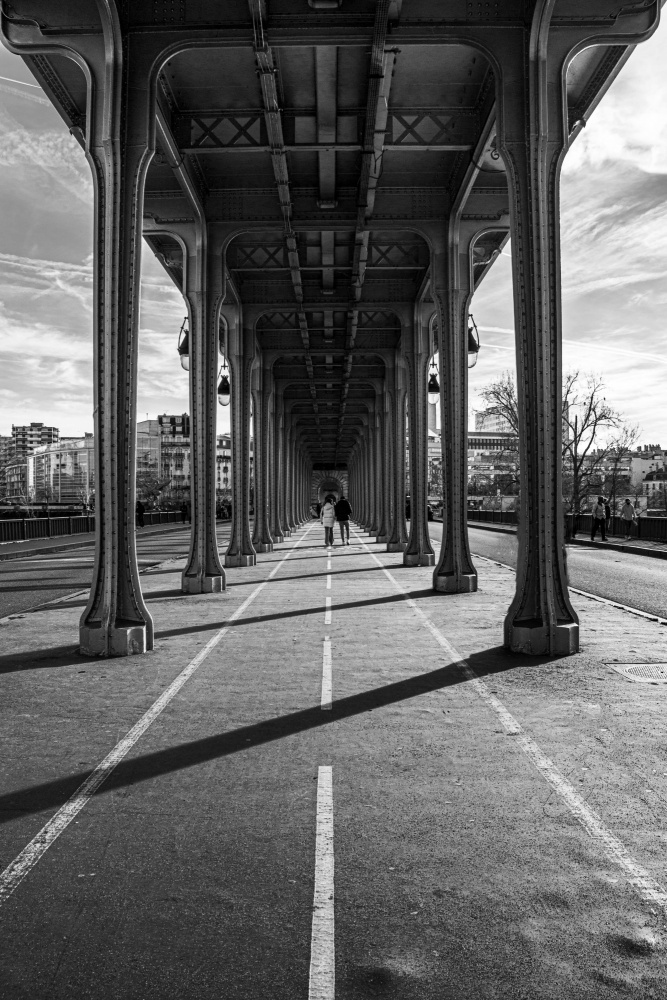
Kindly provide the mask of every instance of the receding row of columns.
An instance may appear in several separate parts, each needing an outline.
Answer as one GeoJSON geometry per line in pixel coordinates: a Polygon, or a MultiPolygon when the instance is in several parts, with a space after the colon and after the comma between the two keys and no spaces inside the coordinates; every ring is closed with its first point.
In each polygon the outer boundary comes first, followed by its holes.
{"type": "MultiPolygon", "coordinates": [[[[211,46],[211,30],[179,22],[130,34],[114,3],[97,3],[85,13],[101,30],[81,31],[81,12],[72,4],[47,34],[33,16],[8,15],[0,19],[4,42],[17,55],[53,54],[76,59],[89,81],[84,143],[95,187],[94,354],[96,502],[96,551],[91,594],[80,625],[82,651],[102,655],[127,655],[153,648],[152,621],[140,590],[134,526],[139,288],[145,179],[158,139],[190,205],[185,223],[175,218],[169,228],[183,246],[186,297],[191,323],[192,537],[182,586],[189,594],[220,590],[226,585],[215,538],[215,396],[219,323],[225,292],[223,246],[231,231],[245,232],[250,222],[206,218],[204,203],[157,105],[158,73],[174,52],[211,46]]],[[[538,0],[528,15],[499,26],[491,19],[450,24],[446,42],[475,46],[491,63],[495,77],[494,154],[502,159],[508,186],[514,286],[519,413],[520,511],[516,592],[505,621],[505,643],[511,650],[553,654],[577,651],[579,622],[569,600],[563,546],[561,445],[562,403],[559,213],[559,174],[569,142],[566,70],[573,55],[594,44],[633,45],[649,37],[658,25],[659,2],[618,5],[582,0],[576,16],[554,17],[554,0],[538,0]]],[[[233,508],[232,534],[225,564],[250,565],[257,554],[288,535],[308,512],[309,455],[278,385],[267,385],[266,368],[258,369],[251,328],[243,325],[239,303],[238,320],[226,348],[232,372],[233,508]],[[250,407],[255,392],[256,521],[250,532],[250,407]]],[[[426,467],[422,465],[425,431],[425,350],[421,317],[411,328],[403,315],[403,353],[387,360],[384,387],[376,392],[350,459],[350,489],[359,520],[411,565],[432,562],[424,509],[426,467]],[[404,508],[405,396],[408,392],[412,522],[407,538],[404,508]]],[[[443,544],[434,573],[435,589],[458,593],[477,587],[466,531],[466,322],[471,283],[463,261],[471,243],[462,204],[475,181],[473,176],[445,220],[405,222],[431,245],[430,296],[437,316],[440,360],[444,498],[443,544]]],[[[485,134],[472,157],[471,169],[490,138],[485,134]]]]}

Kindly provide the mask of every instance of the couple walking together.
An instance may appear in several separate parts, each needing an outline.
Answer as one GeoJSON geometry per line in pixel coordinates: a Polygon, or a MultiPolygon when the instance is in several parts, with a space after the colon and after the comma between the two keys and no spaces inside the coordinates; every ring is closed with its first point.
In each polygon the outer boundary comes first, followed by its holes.
{"type": "Polygon", "coordinates": [[[342,543],[349,545],[349,519],[352,512],[351,506],[346,498],[342,494],[340,499],[334,504],[335,497],[327,496],[323,507],[320,513],[320,518],[325,530],[325,547],[334,545],[333,532],[334,525],[337,520],[340,527],[342,543]]]}
{"type": "MultiPolygon", "coordinates": [[[[591,541],[594,540],[598,530],[600,531],[602,541],[606,541],[606,529],[608,528],[611,517],[611,510],[609,504],[603,496],[599,496],[597,502],[592,511],[591,532],[591,541]]],[[[620,512],[620,516],[623,522],[625,539],[629,540],[631,536],[631,529],[636,520],[636,511],[634,506],[627,497],[620,512]]]]}

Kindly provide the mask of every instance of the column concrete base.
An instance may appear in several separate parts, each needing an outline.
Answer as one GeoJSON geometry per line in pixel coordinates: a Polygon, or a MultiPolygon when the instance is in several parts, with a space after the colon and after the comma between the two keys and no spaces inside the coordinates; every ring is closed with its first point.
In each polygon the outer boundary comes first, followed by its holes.
{"type": "Polygon", "coordinates": [[[225,555],[225,567],[247,567],[256,565],[256,554],[251,554],[225,555]]]}
{"type": "Polygon", "coordinates": [[[268,552],[272,552],[274,549],[274,543],[273,542],[269,543],[254,543],[256,551],[261,553],[268,552]]]}
{"type": "Polygon", "coordinates": [[[570,655],[579,652],[579,627],[577,623],[570,622],[560,624],[556,626],[552,649],[549,649],[549,629],[540,622],[526,622],[522,624],[505,624],[505,646],[513,652],[523,653],[530,655],[570,655]]]}
{"type": "Polygon", "coordinates": [[[387,542],[389,536],[386,534],[382,535],[377,535],[375,541],[378,543],[383,544],[387,542]]]}
{"type": "Polygon", "coordinates": [[[275,534],[273,535],[274,541],[274,545],[278,544],[283,542],[285,536],[282,534],[275,534]]]}
{"type": "Polygon", "coordinates": [[[464,574],[460,575],[452,574],[444,575],[434,574],[433,587],[437,592],[450,593],[472,593],[477,591],[477,574],[464,574]]]}
{"type": "Polygon", "coordinates": [[[154,647],[148,640],[148,631],[146,625],[135,624],[126,626],[113,626],[109,630],[87,626],[80,626],[80,652],[85,655],[102,656],[125,656],[143,654],[154,647]]]}
{"type": "Polygon", "coordinates": [[[388,541],[386,551],[389,552],[404,552],[407,546],[407,542],[400,542],[394,543],[388,541]]]}
{"type": "Polygon", "coordinates": [[[210,593],[218,593],[223,592],[226,588],[226,583],[224,577],[220,575],[199,577],[193,575],[187,576],[182,573],[181,584],[181,588],[182,592],[191,594],[210,593]]]}
{"type": "Polygon", "coordinates": [[[435,553],[410,553],[404,552],[403,563],[407,566],[435,566],[435,553]]]}

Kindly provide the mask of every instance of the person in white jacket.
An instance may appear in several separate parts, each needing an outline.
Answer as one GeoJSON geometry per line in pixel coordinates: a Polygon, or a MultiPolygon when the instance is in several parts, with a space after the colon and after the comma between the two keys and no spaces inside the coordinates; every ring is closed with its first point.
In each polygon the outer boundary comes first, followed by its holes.
{"type": "Polygon", "coordinates": [[[620,515],[623,521],[625,532],[625,539],[629,540],[631,536],[631,530],[636,518],[636,511],[634,506],[631,502],[627,497],[621,510],[620,515]]]}
{"type": "Polygon", "coordinates": [[[320,515],[320,520],[324,527],[325,531],[325,541],[324,543],[326,547],[333,546],[334,543],[333,530],[336,519],[335,514],[335,510],[332,498],[328,496],[322,509],[320,515]]]}

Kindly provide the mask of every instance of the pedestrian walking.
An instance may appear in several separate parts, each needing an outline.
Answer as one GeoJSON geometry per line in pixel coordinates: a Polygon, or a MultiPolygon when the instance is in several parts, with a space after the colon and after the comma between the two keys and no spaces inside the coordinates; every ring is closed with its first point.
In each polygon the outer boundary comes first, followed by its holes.
{"type": "Polygon", "coordinates": [[[623,525],[625,534],[625,540],[630,540],[632,526],[636,519],[636,513],[635,508],[629,499],[627,497],[621,509],[620,517],[623,521],[623,525]]]}
{"type": "Polygon", "coordinates": [[[333,528],[336,518],[334,505],[331,497],[327,497],[324,505],[321,510],[320,516],[320,520],[324,527],[325,531],[325,541],[324,543],[326,547],[333,546],[334,542],[333,533],[333,528]]]}
{"type": "Polygon", "coordinates": [[[342,544],[350,546],[349,535],[350,537],[349,525],[349,521],[352,511],[349,501],[342,494],[334,508],[335,516],[340,528],[341,538],[342,544]]]}
{"type": "Polygon", "coordinates": [[[181,522],[184,523],[186,522],[188,511],[187,503],[183,502],[180,507],[181,522]]]}
{"type": "Polygon", "coordinates": [[[597,503],[593,508],[592,513],[591,541],[595,539],[596,534],[599,528],[601,535],[601,540],[606,542],[606,514],[604,497],[599,496],[597,503]]]}
{"type": "Polygon", "coordinates": [[[136,505],[136,523],[137,527],[144,528],[144,518],[145,508],[143,504],[140,500],[137,500],[136,505]]]}
{"type": "Polygon", "coordinates": [[[605,514],[605,523],[606,531],[609,532],[611,519],[612,514],[610,505],[608,500],[604,500],[605,514]]]}

